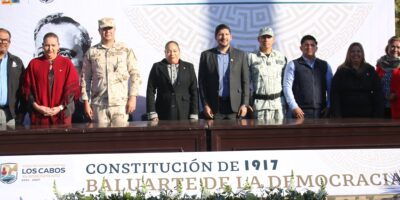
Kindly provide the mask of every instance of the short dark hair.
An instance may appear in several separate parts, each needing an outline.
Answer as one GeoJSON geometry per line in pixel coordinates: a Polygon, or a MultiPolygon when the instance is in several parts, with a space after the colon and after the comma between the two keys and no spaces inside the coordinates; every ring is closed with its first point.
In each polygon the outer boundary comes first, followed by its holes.
{"type": "Polygon", "coordinates": [[[316,45],[317,43],[318,45],[316,38],[314,36],[310,35],[307,35],[303,36],[301,40],[301,44],[303,44],[305,41],[310,40],[314,41],[316,45]]]}
{"type": "Polygon", "coordinates": [[[51,32],[50,32],[46,34],[45,34],[43,38],[43,43],[44,45],[45,40],[48,38],[53,37],[51,38],[56,38],[59,43],[59,38],[58,37],[55,33],[51,32]]]}
{"type": "Polygon", "coordinates": [[[34,37],[35,41],[37,39],[37,35],[40,30],[44,25],[49,24],[58,24],[69,23],[74,25],[80,30],[81,34],[81,39],[80,39],[82,50],[84,53],[90,48],[91,44],[91,39],[87,30],[72,18],[67,16],[63,16],[63,13],[54,13],[56,14],[51,14],[40,20],[37,25],[34,31],[34,37]]]}
{"type": "Polygon", "coordinates": [[[6,32],[9,36],[10,41],[11,39],[11,35],[10,31],[4,28],[0,28],[0,32],[6,32]]]}
{"type": "Polygon", "coordinates": [[[180,51],[180,48],[178,42],[174,41],[168,41],[165,46],[165,51],[167,49],[168,45],[172,43],[176,45],[180,51]]]}
{"type": "Polygon", "coordinates": [[[231,30],[229,26],[225,24],[219,24],[215,29],[215,36],[214,34],[215,38],[220,30],[221,31],[222,29],[226,29],[230,32],[228,33],[231,33],[231,30]]]}

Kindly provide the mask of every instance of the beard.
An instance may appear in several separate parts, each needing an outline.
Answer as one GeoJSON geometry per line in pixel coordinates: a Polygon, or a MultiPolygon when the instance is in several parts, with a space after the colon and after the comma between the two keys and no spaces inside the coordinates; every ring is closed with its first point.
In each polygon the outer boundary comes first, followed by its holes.
{"type": "Polygon", "coordinates": [[[5,48],[0,48],[0,55],[6,54],[7,53],[7,49],[5,48]]]}

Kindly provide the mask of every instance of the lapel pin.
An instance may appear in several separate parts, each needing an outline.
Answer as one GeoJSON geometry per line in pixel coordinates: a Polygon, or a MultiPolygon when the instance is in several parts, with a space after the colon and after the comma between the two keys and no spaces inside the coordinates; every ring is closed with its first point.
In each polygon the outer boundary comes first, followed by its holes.
{"type": "Polygon", "coordinates": [[[17,65],[13,60],[12,65],[12,67],[17,67],[17,65]]]}

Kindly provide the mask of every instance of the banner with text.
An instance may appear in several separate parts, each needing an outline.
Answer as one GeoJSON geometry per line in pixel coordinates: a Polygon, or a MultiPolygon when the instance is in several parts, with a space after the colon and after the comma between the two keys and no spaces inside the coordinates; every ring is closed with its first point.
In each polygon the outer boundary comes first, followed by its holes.
{"type": "Polygon", "coordinates": [[[0,190],[1,198],[10,200],[29,199],[54,199],[53,185],[54,181],[62,194],[82,190],[88,193],[97,193],[101,188],[103,184],[106,191],[111,193],[121,191],[133,192],[144,185],[151,194],[156,194],[162,190],[174,189],[180,181],[185,194],[199,194],[201,186],[210,191],[217,191],[229,184],[235,191],[239,190],[249,183],[256,194],[263,188],[275,187],[288,188],[293,170],[294,186],[299,190],[309,189],[314,191],[318,190],[322,180],[326,185],[326,189],[330,195],[394,194],[399,191],[398,173],[400,169],[400,149],[359,149],[355,150],[294,150],[261,151],[219,152],[163,153],[118,154],[62,155],[20,156],[6,156],[0,157],[1,172],[0,177],[0,190]]]}

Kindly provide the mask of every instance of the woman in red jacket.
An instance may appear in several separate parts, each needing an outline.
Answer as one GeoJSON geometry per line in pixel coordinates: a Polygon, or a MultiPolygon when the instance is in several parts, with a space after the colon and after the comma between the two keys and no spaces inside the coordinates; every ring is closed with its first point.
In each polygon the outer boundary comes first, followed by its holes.
{"type": "Polygon", "coordinates": [[[36,125],[71,124],[71,116],[74,110],[74,100],[78,100],[80,96],[79,78],[76,69],[70,60],[58,54],[59,50],[59,43],[58,36],[55,34],[50,32],[45,35],[43,41],[43,49],[44,55],[31,60],[25,72],[22,90],[26,101],[29,102],[31,124],[36,125]]]}
{"type": "Polygon", "coordinates": [[[381,57],[377,62],[376,69],[379,77],[380,77],[383,89],[383,93],[385,98],[385,118],[400,118],[400,57],[400,37],[394,36],[388,40],[388,42],[385,50],[387,55],[381,57]]]}

